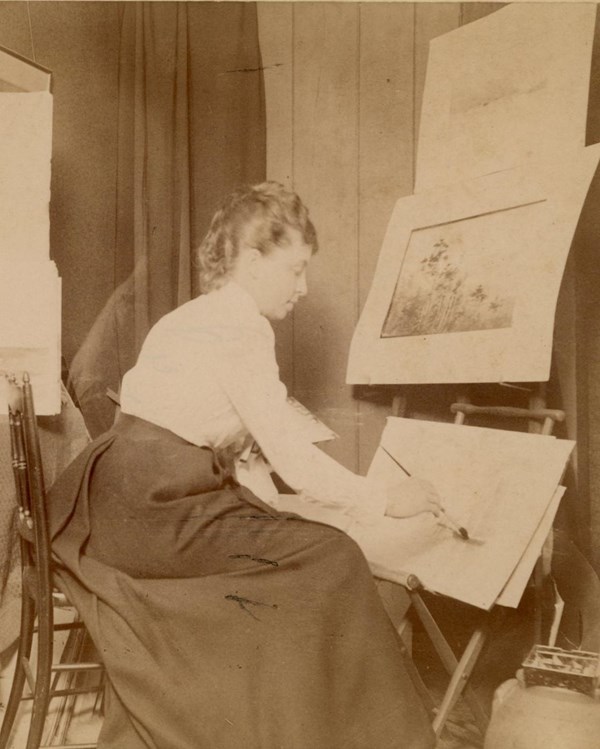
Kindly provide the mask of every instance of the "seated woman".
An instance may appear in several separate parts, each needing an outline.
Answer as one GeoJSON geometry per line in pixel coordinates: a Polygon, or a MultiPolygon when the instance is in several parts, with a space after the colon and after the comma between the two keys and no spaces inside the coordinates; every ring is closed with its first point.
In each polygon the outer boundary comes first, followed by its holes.
{"type": "Polygon", "coordinates": [[[96,439],[54,485],[49,500],[53,546],[62,583],[82,614],[107,669],[106,711],[98,747],[105,749],[422,749],[434,746],[433,730],[404,667],[398,637],[382,606],[365,559],[356,544],[339,529],[278,510],[238,483],[233,462],[254,439],[271,466],[291,488],[340,508],[340,513],[364,520],[386,513],[399,517],[437,509],[435,494],[427,485],[411,480],[386,489],[350,472],[312,445],[299,429],[278,374],[271,320],[284,318],[306,292],[306,269],[317,246],[315,230],[299,197],[274,182],[234,192],[216,214],[197,255],[203,294],[163,317],[148,334],[136,365],[123,377],[120,416],[111,431],[96,439]]]}

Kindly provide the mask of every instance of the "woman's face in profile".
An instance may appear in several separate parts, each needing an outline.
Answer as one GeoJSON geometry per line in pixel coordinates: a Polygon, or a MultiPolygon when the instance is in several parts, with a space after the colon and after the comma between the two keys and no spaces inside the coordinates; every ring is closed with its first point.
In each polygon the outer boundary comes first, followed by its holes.
{"type": "Polygon", "coordinates": [[[304,243],[298,231],[292,229],[289,233],[289,243],[276,248],[267,255],[261,255],[258,264],[258,295],[257,300],[261,313],[270,320],[280,320],[286,317],[293,309],[297,301],[307,294],[307,282],[306,273],[308,264],[312,256],[312,248],[304,243]]]}

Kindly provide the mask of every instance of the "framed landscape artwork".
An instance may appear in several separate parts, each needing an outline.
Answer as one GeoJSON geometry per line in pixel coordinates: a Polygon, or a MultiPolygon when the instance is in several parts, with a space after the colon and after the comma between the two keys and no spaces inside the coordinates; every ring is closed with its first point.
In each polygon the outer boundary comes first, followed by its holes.
{"type": "Polygon", "coordinates": [[[405,255],[381,332],[381,337],[421,336],[447,333],[512,328],[516,296],[515,279],[519,272],[520,244],[513,244],[512,237],[518,226],[535,226],[536,221],[526,222],[525,215],[531,217],[544,211],[544,200],[540,202],[439,225],[420,228],[411,233],[405,255]],[[502,257],[506,262],[505,273],[498,273],[497,257],[502,257]]]}
{"type": "Polygon", "coordinates": [[[578,149],[560,162],[546,162],[510,170],[398,200],[389,224],[369,294],[351,342],[347,382],[373,384],[457,382],[545,381],[549,375],[555,307],[566,259],[589,186],[600,158],[599,146],[578,149]]]}

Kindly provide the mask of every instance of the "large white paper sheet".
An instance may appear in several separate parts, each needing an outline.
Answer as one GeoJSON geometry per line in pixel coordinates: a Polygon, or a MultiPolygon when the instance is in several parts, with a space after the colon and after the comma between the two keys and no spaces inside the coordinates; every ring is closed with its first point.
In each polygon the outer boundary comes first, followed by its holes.
{"type": "Polygon", "coordinates": [[[347,382],[357,384],[528,381],[547,381],[551,359],[554,313],[563,270],[587,191],[600,159],[600,145],[561,154],[561,159],[507,171],[400,199],[396,205],[383,244],[369,295],[354,333],[349,356],[347,382]]]}
{"type": "Polygon", "coordinates": [[[25,370],[30,374],[34,395],[36,412],[40,415],[50,415],[60,412],[61,282],[54,263],[50,261],[24,262],[0,263],[0,375],[0,400],[2,412],[6,413],[5,381],[4,374],[13,373],[19,378],[25,370]]]}
{"type": "MultiPolygon", "coordinates": [[[[557,488],[574,442],[524,433],[389,417],[380,442],[412,475],[426,478],[434,484],[448,513],[475,538],[483,540],[482,544],[466,542],[425,515],[401,523],[385,517],[378,526],[357,531],[357,537],[367,557],[381,564],[392,564],[399,547],[407,546],[408,554],[400,567],[415,574],[427,588],[482,608],[489,608],[497,599],[529,546],[557,488]]],[[[384,481],[400,477],[399,468],[380,447],[375,456],[369,473],[384,481]]]]}
{"type": "Polygon", "coordinates": [[[306,407],[291,396],[288,396],[287,401],[292,408],[290,418],[297,423],[297,428],[299,433],[303,434],[306,439],[314,443],[319,443],[336,439],[338,435],[319,419],[316,415],[309,411],[306,407]]]}
{"type": "Polygon", "coordinates": [[[430,45],[420,125],[415,192],[517,166],[533,158],[551,157],[566,147],[584,146],[591,59],[596,10],[595,3],[516,3],[437,38],[430,45]]]}
{"type": "Polygon", "coordinates": [[[403,584],[414,574],[427,589],[487,610],[497,602],[507,606],[517,606],[546,535],[546,522],[552,522],[562,491],[557,488],[574,442],[525,433],[408,419],[389,418],[368,474],[381,480],[398,482],[405,475],[382,448],[388,451],[413,475],[428,479],[436,486],[447,512],[483,544],[466,542],[428,514],[400,520],[386,517],[368,523],[352,522],[348,515],[296,497],[283,499],[280,508],[295,511],[310,519],[328,523],[345,531],[358,542],[375,575],[403,584]]]}
{"type": "Polygon", "coordinates": [[[49,215],[52,136],[52,95],[48,92],[0,93],[0,261],[43,260],[49,257],[49,215]]]}
{"type": "Polygon", "coordinates": [[[497,604],[509,607],[517,607],[520,601],[526,585],[540,556],[540,550],[552,531],[552,527],[557,510],[566,488],[561,486],[557,488],[531,541],[506,585],[497,599],[497,604]]]}

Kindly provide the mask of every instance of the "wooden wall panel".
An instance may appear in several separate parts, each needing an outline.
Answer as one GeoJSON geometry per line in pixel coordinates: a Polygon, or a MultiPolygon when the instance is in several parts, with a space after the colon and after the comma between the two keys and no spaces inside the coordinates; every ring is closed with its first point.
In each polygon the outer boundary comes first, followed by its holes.
{"type": "MultiPolygon", "coordinates": [[[[293,180],[293,3],[259,2],[257,6],[260,45],[264,78],[267,133],[272,135],[267,140],[266,158],[267,162],[266,171],[268,179],[275,180],[291,188],[293,180]]],[[[279,365],[281,378],[291,393],[294,389],[293,346],[293,315],[274,325],[276,336],[276,354],[279,365]]]]}
{"type": "Polygon", "coordinates": [[[366,472],[390,407],[389,398],[381,403],[371,402],[371,393],[355,391],[344,383],[350,339],[370,286],[381,244],[395,201],[413,190],[417,122],[424,82],[428,40],[458,24],[460,6],[454,4],[366,3],[309,3],[259,3],[259,23],[267,106],[267,177],[292,185],[307,202],[319,233],[322,250],[314,260],[309,275],[310,295],[297,309],[292,320],[276,327],[281,375],[291,392],[340,433],[340,440],[326,448],[349,467],[366,472]]]}
{"type": "Polygon", "coordinates": [[[366,300],[386,227],[396,200],[412,192],[413,178],[414,108],[413,83],[414,37],[413,30],[414,10],[412,4],[378,4],[361,6],[360,25],[360,99],[359,122],[360,143],[359,162],[359,193],[360,203],[359,228],[360,266],[358,297],[360,309],[366,300]]]}
{"type": "Polygon", "coordinates": [[[418,129],[430,39],[458,27],[466,17],[478,18],[498,8],[497,3],[469,10],[458,3],[383,3],[259,2],[259,23],[267,102],[267,175],[292,185],[309,205],[323,247],[309,270],[309,296],[294,312],[294,320],[277,327],[278,355],[282,377],[292,393],[340,433],[340,440],[326,448],[351,469],[366,472],[391,406],[391,389],[351,388],[344,384],[349,345],[359,314],[366,299],[385,232],[396,199],[413,192],[418,129]]]}
{"type": "MultiPolygon", "coordinates": [[[[414,176],[414,68],[415,46],[414,24],[415,10],[411,3],[377,3],[361,5],[359,64],[360,68],[359,143],[359,205],[358,228],[359,257],[358,278],[358,314],[364,306],[371,284],[383,238],[395,203],[399,197],[411,194],[414,176]]],[[[367,389],[361,389],[363,397],[357,397],[359,441],[358,469],[362,474],[367,471],[376,448],[389,410],[389,402],[380,403],[369,400],[367,389]]]]}
{"type": "Polygon", "coordinates": [[[296,3],[294,10],[294,187],[307,201],[319,233],[320,251],[313,261],[309,273],[309,297],[296,308],[294,323],[294,383],[296,396],[340,434],[341,439],[328,444],[328,451],[352,469],[356,467],[356,405],[352,399],[351,388],[345,384],[346,357],[357,316],[357,291],[358,141],[357,122],[358,100],[358,52],[359,6],[354,3],[296,3]]]}
{"type": "Polygon", "coordinates": [[[293,180],[292,165],[293,114],[293,3],[269,2],[262,2],[257,5],[259,24],[259,36],[264,80],[267,132],[279,134],[277,138],[267,138],[267,173],[269,178],[290,186],[293,180]]]}

